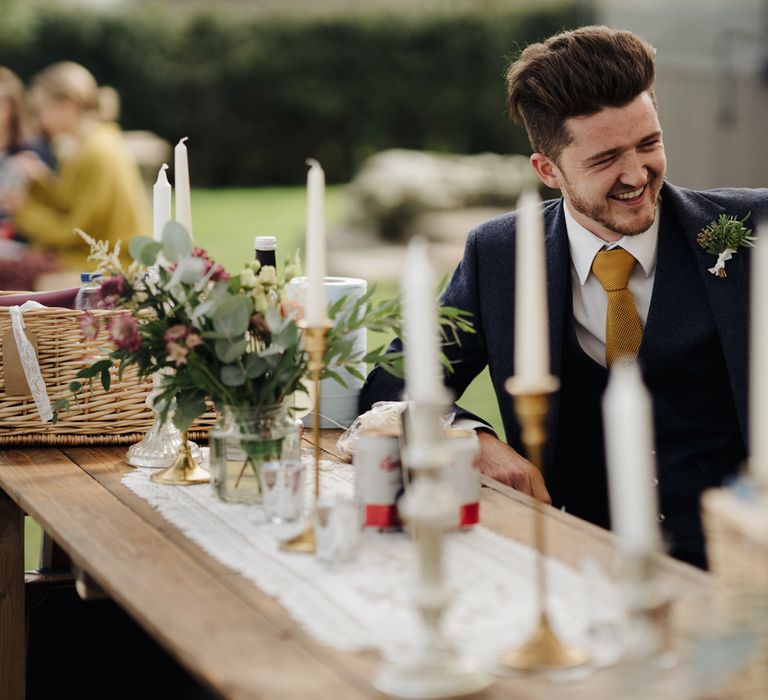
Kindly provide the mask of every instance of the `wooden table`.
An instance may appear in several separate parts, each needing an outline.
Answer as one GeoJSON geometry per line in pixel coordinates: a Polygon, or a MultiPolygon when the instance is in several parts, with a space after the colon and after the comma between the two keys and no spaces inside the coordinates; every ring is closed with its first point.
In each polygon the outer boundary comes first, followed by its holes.
{"type": "MultiPolygon", "coordinates": [[[[279,603],[208,555],[121,483],[121,476],[130,469],[123,460],[124,448],[89,447],[56,449],[32,447],[0,451],[0,699],[11,700],[24,697],[24,664],[23,513],[31,515],[71,557],[73,561],[204,685],[225,698],[283,698],[335,700],[380,697],[369,684],[379,662],[375,655],[339,653],[310,639],[279,603]]],[[[607,567],[611,559],[611,536],[608,532],[548,507],[546,517],[551,554],[577,567],[587,553],[607,567]]],[[[481,515],[484,525],[522,543],[531,545],[533,508],[529,498],[487,479],[482,490],[481,515]]],[[[681,632],[694,625],[697,619],[711,604],[712,590],[709,575],[662,556],[659,566],[676,588],[675,629],[681,632]]],[[[500,678],[483,697],[529,699],[566,697],[574,688],[533,678],[500,678]]],[[[326,431],[321,444],[329,458],[338,458],[334,431],[326,431]]],[[[596,687],[588,698],[614,697],[596,687]]]]}

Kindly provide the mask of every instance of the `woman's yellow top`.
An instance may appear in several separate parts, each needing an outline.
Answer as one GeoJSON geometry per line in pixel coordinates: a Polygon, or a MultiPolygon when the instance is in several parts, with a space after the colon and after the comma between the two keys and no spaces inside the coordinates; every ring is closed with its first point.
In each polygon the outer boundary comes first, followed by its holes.
{"type": "Polygon", "coordinates": [[[56,250],[64,267],[74,271],[84,271],[94,266],[86,261],[89,248],[74,231],[75,227],[81,229],[97,240],[107,240],[112,244],[121,240],[122,259],[128,260],[127,252],[130,239],[137,235],[151,235],[146,196],[137,165],[126,148],[120,131],[115,124],[105,123],[99,125],[85,137],[72,157],[59,163],[58,173],[48,181],[34,183],[25,202],[15,214],[15,223],[34,246],[56,250]]]}

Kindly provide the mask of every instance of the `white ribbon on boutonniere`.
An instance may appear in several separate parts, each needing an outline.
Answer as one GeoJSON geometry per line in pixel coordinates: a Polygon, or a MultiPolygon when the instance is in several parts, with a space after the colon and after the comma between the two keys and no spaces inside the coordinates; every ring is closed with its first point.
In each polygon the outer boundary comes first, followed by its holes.
{"type": "Polygon", "coordinates": [[[720,277],[726,277],[725,266],[726,261],[730,260],[737,250],[730,248],[728,248],[719,254],[717,261],[714,267],[708,269],[709,272],[720,277]]]}

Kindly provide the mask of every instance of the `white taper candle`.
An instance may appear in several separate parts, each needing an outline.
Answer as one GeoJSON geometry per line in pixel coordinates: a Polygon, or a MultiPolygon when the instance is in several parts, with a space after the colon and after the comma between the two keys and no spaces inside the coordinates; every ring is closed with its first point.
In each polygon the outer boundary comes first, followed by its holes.
{"type": "Polygon", "coordinates": [[[327,320],[327,305],[324,285],[326,268],[325,258],[326,252],[325,220],[324,209],[325,183],[324,171],[318,162],[308,158],[307,163],[310,167],[307,174],[307,207],[306,252],[308,285],[305,318],[307,325],[311,327],[322,326],[327,320]]]}
{"type": "Polygon", "coordinates": [[[426,244],[421,238],[414,238],[408,246],[402,283],[403,297],[403,328],[405,348],[405,368],[406,388],[410,401],[437,404],[445,401],[446,392],[442,380],[442,366],[440,360],[440,340],[433,272],[429,262],[426,244]]]}
{"type": "Polygon", "coordinates": [[[163,229],[168,221],[171,220],[171,194],[172,190],[167,178],[166,170],[168,169],[168,165],[164,163],[160,168],[156,181],[153,187],[153,237],[155,241],[161,241],[163,229]]]}
{"type": "Polygon", "coordinates": [[[658,549],[660,542],[657,489],[654,483],[656,476],[655,460],[653,455],[654,437],[651,398],[643,382],[637,363],[618,363],[613,367],[603,401],[603,414],[612,526],[622,550],[634,554],[648,554],[658,549]]]}
{"type": "Polygon", "coordinates": [[[515,378],[520,387],[534,391],[547,386],[550,375],[546,265],[543,224],[540,198],[535,191],[526,191],[519,197],[516,230],[515,337],[515,378]]]}
{"type": "Polygon", "coordinates": [[[175,197],[175,220],[184,226],[191,235],[193,234],[192,226],[191,197],[187,149],[185,143],[189,137],[182,137],[174,149],[174,175],[175,197]]]}

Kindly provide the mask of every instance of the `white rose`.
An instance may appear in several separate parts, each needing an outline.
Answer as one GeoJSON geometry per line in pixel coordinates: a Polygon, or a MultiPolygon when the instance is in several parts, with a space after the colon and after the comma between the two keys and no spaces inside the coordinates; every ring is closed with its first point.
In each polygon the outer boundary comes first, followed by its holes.
{"type": "Polygon", "coordinates": [[[257,277],[254,271],[248,268],[246,268],[241,272],[240,277],[240,281],[242,286],[246,288],[250,288],[255,287],[258,283],[257,277]]]}

